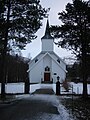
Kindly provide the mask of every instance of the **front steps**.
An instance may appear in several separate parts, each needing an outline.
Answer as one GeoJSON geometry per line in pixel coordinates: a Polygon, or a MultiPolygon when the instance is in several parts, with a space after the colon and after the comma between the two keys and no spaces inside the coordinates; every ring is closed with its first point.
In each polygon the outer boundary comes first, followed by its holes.
{"type": "Polygon", "coordinates": [[[43,81],[40,83],[48,84],[52,84],[54,82],[52,81],[43,81]]]}

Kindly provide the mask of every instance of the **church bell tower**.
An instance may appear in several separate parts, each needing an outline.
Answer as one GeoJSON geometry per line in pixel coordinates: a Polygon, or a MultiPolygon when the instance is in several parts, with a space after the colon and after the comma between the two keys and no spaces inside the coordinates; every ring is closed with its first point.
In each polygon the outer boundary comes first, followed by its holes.
{"type": "Polygon", "coordinates": [[[42,44],[42,52],[53,52],[53,44],[54,38],[50,35],[49,24],[48,19],[47,22],[46,26],[45,35],[41,38],[42,44]]]}

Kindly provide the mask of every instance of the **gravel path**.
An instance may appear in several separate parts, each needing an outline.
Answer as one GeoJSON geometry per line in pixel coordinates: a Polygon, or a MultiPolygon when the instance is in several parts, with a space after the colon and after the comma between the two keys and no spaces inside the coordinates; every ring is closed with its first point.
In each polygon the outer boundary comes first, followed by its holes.
{"type": "Polygon", "coordinates": [[[58,108],[59,104],[59,103],[56,96],[55,97],[54,93],[52,89],[40,89],[36,90],[33,94],[29,95],[25,95],[20,99],[16,102],[14,102],[5,106],[0,108],[0,120],[69,120],[64,118],[63,119],[62,113],[61,111],[61,114],[58,108]]]}

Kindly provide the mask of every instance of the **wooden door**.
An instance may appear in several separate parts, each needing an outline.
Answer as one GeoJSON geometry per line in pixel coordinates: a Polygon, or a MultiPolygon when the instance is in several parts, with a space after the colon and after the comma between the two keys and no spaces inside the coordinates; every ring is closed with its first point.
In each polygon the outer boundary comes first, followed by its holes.
{"type": "Polygon", "coordinates": [[[44,81],[50,81],[50,73],[44,73],[44,81]]]}

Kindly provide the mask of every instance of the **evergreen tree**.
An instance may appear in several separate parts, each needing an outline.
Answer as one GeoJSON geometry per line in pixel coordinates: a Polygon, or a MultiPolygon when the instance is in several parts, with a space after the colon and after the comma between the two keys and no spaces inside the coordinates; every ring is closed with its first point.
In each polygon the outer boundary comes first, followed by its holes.
{"type": "Polygon", "coordinates": [[[0,37],[2,41],[2,38],[5,39],[6,27],[7,25],[8,29],[8,41],[11,41],[12,44],[21,48],[22,49],[27,43],[31,42],[32,39],[36,38],[35,34],[42,24],[41,21],[46,14],[46,10],[45,9],[41,7],[40,2],[39,0],[3,0],[5,1],[1,0],[0,1],[0,10],[1,8],[0,13],[0,34],[1,32],[0,37]],[[8,18],[8,22],[7,20],[8,18]]]}
{"type": "Polygon", "coordinates": [[[90,10],[89,1],[75,0],[73,0],[73,3],[68,3],[66,6],[66,10],[61,12],[60,14],[59,12],[59,19],[61,20],[63,24],[60,26],[52,26],[51,31],[52,29],[52,34],[57,38],[63,38],[57,43],[56,43],[57,45],[67,49],[72,50],[72,51],[77,57],[80,61],[82,65],[83,84],[83,97],[86,98],[87,96],[87,79],[89,75],[88,72],[88,70],[90,66],[89,59],[90,61],[90,10]]]}
{"type": "Polygon", "coordinates": [[[38,0],[0,0],[0,51],[2,58],[1,66],[2,70],[0,81],[2,82],[1,87],[1,93],[2,97],[4,96],[5,92],[5,69],[6,59],[5,61],[6,54],[10,45],[13,46],[20,47],[18,48],[23,49],[27,43],[31,42],[32,39],[36,38],[35,34],[42,24],[41,25],[41,21],[45,16],[47,11],[40,5],[40,1],[38,0]]]}

